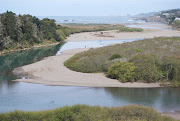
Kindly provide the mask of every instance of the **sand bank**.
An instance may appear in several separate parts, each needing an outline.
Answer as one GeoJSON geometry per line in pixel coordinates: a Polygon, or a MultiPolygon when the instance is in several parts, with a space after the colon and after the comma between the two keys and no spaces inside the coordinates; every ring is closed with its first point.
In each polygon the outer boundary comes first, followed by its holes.
{"type": "MultiPolygon", "coordinates": [[[[145,38],[151,38],[165,36],[165,37],[180,36],[180,31],[173,30],[167,29],[144,29],[144,31],[142,32],[119,32],[116,30],[95,32],[88,32],[69,35],[71,36],[69,37],[65,40],[66,42],[79,41],[84,41],[101,40],[113,40],[124,39],[128,39],[145,38]]],[[[161,26],[162,28],[166,28],[168,26],[164,25],[157,25],[158,27],[161,26]]],[[[150,25],[145,26],[147,27],[150,25]]],[[[153,25],[153,26],[157,27],[154,25],[153,25]]]]}
{"type": "Polygon", "coordinates": [[[180,112],[179,111],[177,112],[167,112],[161,113],[162,115],[171,117],[177,120],[180,120],[180,112]]]}
{"type": "MultiPolygon", "coordinates": [[[[84,73],[72,71],[64,66],[64,62],[75,54],[79,52],[85,51],[89,49],[87,48],[83,48],[85,49],[80,49],[64,51],[62,55],[49,57],[39,62],[25,66],[17,68],[12,71],[17,75],[23,75],[28,77],[30,79],[18,79],[14,81],[21,81],[26,82],[43,84],[50,85],[74,86],[78,86],[97,87],[114,87],[143,88],[160,87],[160,83],[153,83],[149,84],[145,83],[122,83],[117,80],[110,79],[105,76],[105,74],[101,73],[84,73]]],[[[144,29],[144,32],[124,32],[118,33],[117,30],[110,31],[96,32],[89,32],[77,34],[70,35],[65,41],[67,42],[72,41],[81,41],[100,40],[104,40],[121,39],[125,39],[146,38],[150,38],[162,36],[170,37],[171,36],[176,36],[180,35],[179,31],[170,30],[166,29],[161,30],[159,29],[144,29]]],[[[167,26],[165,25],[160,25],[165,27],[167,26]]]]}
{"type": "Polygon", "coordinates": [[[159,87],[161,86],[157,83],[153,83],[149,84],[145,83],[122,83],[117,80],[107,78],[103,73],[86,73],[76,72],[69,69],[64,66],[64,61],[66,60],[75,54],[79,52],[81,52],[87,50],[87,48],[85,49],[80,49],[64,51],[61,55],[57,56],[48,57],[41,61],[36,63],[21,67],[15,69],[14,72],[17,75],[23,75],[28,77],[31,79],[19,79],[14,81],[19,81],[42,84],[51,85],[58,86],[56,85],[69,86],[75,86],[94,87],[127,87],[138,88],[159,87]]]}

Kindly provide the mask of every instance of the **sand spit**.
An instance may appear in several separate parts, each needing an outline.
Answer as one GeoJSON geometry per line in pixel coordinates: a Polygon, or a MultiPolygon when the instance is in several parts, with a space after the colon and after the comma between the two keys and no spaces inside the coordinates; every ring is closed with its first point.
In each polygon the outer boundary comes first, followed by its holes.
{"type": "MultiPolygon", "coordinates": [[[[160,87],[160,83],[153,83],[149,84],[145,83],[122,83],[117,80],[107,78],[104,73],[86,73],[76,72],[69,69],[64,66],[64,62],[75,54],[79,52],[85,51],[89,49],[87,48],[83,48],[85,49],[79,49],[64,51],[61,55],[57,56],[52,56],[44,59],[44,60],[25,66],[14,69],[14,74],[19,75],[23,75],[29,78],[30,79],[18,79],[14,81],[20,81],[32,83],[36,83],[49,85],[62,86],[76,86],[95,87],[117,87],[138,88],[145,88],[160,87]]],[[[89,32],[70,35],[65,41],[65,42],[80,41],[101,40],[123,39],[147,38],[150,38],[164,36],[168,37],[173,36],[179,36],[180,32],[168,29],[148,29],[144,29],[144,32],[117,32],[117,30],[98,32],[89,32]]],[[[166,28],[166,25],[160,25],[163,26],[166,28]]]]}

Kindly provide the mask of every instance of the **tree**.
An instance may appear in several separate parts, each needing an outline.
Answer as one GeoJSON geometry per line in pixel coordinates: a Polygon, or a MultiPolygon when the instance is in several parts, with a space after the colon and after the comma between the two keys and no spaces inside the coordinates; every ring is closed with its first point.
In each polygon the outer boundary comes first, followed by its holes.
{"type": "Polygon", "coordinates": [[[10,38],[16,41],[18,40],[18,28],[16,24],[17,22],[16,18],[15,13],[7,11],[7,12],[1,15],[1,23],[2,23],[4,27],[3,28],[3,33],[4,37],[6,37],[10,36],[10,38]]]}
{"type": "Polygon", "coordinates": [[[163,75],[161,69],[160,71],[160,67],[159,58],[157,56],[151,55],[138,55],[134,56],[128,61],[134,63],[135,67],[136,67],[135,71],[136,75],[135,76],[135,80],[143,80],[149,82],[155,82],[160,80],[161,78],[162,80],[163,75]]]}

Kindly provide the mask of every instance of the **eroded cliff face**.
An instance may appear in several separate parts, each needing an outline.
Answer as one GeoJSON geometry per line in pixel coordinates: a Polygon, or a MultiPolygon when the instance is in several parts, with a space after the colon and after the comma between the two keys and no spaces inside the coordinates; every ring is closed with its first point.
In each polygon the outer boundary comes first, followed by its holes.
{"type": "Polygon", "coordinates": [[[167,21],[165,19],[158,16],[152,16],[154,17],[150,17],[146,18],[146,21],[149,22],[157,22],[166,23],[167,21]]]}
{"type": "Polygon", "coordinates": [[[135,20],[142,20],[146,22],[154,22],[167,23],[167,21],[163,18],[162,18],[159,16],[152,16],[148,17],[140,17],[135,20]]]}

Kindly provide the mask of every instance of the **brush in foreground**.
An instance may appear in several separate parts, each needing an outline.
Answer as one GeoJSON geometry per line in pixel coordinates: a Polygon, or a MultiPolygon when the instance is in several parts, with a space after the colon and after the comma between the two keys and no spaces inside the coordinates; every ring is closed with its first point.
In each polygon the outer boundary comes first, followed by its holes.
{"type": "Polygon", "coordinates": [[[17,111],[8,113],[0,114],[0,120],[3,121],[118,121],[125,121],[123,120],[130,121],[175,121],[175,120],[169,117],[165,116],[161,116],[158,112],[151,108],[146,108],[148,107],[134,105],[121,107],[112,107],[114,108],[95,106],[80,105],[76,105],[70,107],[68,106],[53,110],[45,111],[33,112],[29,112],[17,111]]]}

